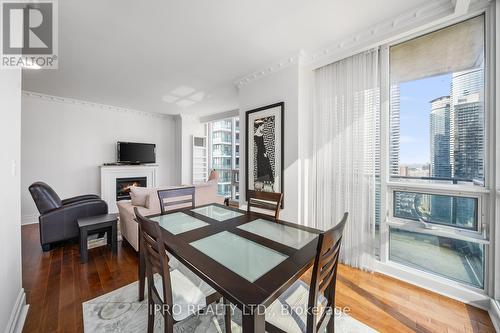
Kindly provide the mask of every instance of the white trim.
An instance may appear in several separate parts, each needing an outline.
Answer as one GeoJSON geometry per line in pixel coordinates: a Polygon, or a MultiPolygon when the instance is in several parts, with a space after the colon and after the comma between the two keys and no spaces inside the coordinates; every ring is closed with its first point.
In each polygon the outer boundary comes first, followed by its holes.
{"type": "Polygon", "coordinates": [[[466,286],[454,281],[408,267],[391,262],[385,263],[376,261],[375,266],[375,270],[378,272],[431,291],[436,293],[459,301],[488,311],[490,308],[490,297],[482,290],[466,286]]]}
{"type": "Polygon", "coordinates": [[[455,8],[454,10],[454,14],[458,16],[461,15],[466,14],[471,3],[471,0],[456,0],[455,8]]]}
{"type": "Polygon", "coordinates": [[[262,69],[256,71],[244,76],[239,79],[234,81],[234,84],[239,88],[240,88],[249,83],[266,76],[279,71],[293,65],[298,63],[301,64],[306,56],[304,51],[300,50],[297,54],[281,59],[262,69]]]}
{"type": "Polygon", "coordinates": [[[21,288],[11,313],[5,332],[8,333],[21,333],[23,329],[29,306],[26,302],[26,296],[25,292],[23,288],[21,288]]]}
{"type": "Polygon", "coordinates": [[[166,118],[174,116],[170,115],[157,113],[141,111],[127,108],[114,106],[81,100],[51,95],[35,92],[22,90],[22,97],[27,97],[36,98],[52,102],[67,104],[80,105],[86,107],[99,108],[103,110],[116,112],[127,113],[148,117],[159,118],[166,118]]]}
{"type": "Polygon", "coordinates": [[[200,117],[200,122],[205,123],[221,120],[223,120],[229,118],[239,117],[239,109],[234,109],[236,110],[232,110],[228,111],[200,117]]]}
{"type": "Polygon", "coordinates": [[[422,223],[416,221],[404,220],[406,219],[390,218],[387,223],[390,228],[395,228],[416,233],[444,237],[461,240],[478,244],[489,245],[490,243],[489,239],[484,238],[482,234],[477,232],[466,230],[458,229],[451,227],[436,225],[435,229],[425,228],[422,223]]]}
{"type": "Polygon", "coordinates": [[[494,326],[496,332],[500,332],[500,309],[499,305],[495,300],[491,299],[490,306],[488,312],[491,320],[494,326]]]}
{"type": "Polygon", "coordinates": [[[424,183],[403,182],[388,181],[387,186],[394,189],[406,191],[420,191],[424,190],[431,193],[436,194],[443,194],[457,196],[465,196],[478,197],[482,195],[489,195],[491,192],[491,190],[482,186],[466,185],[441,184],[435,183],[428,184],[424,183]]]}
{"type": "Polygon", "coordinates": [[[39,214],[26,214],[21,216],[21,225],[25,225],[34,224],[38,223],[38,220],[39,214]]]}

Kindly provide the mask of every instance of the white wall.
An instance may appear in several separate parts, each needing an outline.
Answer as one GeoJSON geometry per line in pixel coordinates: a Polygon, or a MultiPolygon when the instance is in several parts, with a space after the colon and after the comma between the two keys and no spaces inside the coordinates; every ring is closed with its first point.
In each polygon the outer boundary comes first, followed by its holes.
{"type": "Polygon", "coordinates": [[[295,64],[273,74],[254,81],[241,87],[239,92],[240,114],[240,124],[241,128],[240,135],[241,158],[240,169],[240,202],[246,201],[245,194],[246,185],[245,183],[246,165],[245,156],[246,140],[245,136],[246,120],[246,111],[267,105],[283,101],[285,104],[284,119],[284,209],[280,216],[283,219],[292,222],[301,223],[301,208],[302,203],[299,201],[302,192],[301,187],[301,162],[299,156],[299,142],[300,134],[303,129],[299,127],[299,111],[300,107],[299,96],[299,80],[300,70],[299,66],[295,64]]]}
{"type": "Polygon", "coordinates": [[[0,172],[4,189],[0,194],[0,204],[2,215],[2,220],[0,224],[0,291],[1,298],[0,305],[0,332],[14,332],[16,324],[22,325],[26,311],[24,293],[22,289],[21,263],[20,180],[21,122],[21,75],[20,70],[0,70],[0,123],[2,127],[0,134],[0,141],[2,145],[0,157],[0,172]]]}
{"type": "Polygon", "coordinates": [[[116,161],[116,141],[123,141],[155,143],[157,147],[157,163],[159,167],[159,185],[180,185],[180,173],[176,164],[177,142],[174,117],[155,114],[130,111],[115,111],[88,103],[70,103],[57,99],[34,97],[23,93],[22,102],[22,168],[21,179],[22,215],[23,223],[36,222],[38,214],[28,190],[29,185],[36,181],[44,181],[54,188],[61,198],[84,194],[100,194],[100,164],[116,161]]]}

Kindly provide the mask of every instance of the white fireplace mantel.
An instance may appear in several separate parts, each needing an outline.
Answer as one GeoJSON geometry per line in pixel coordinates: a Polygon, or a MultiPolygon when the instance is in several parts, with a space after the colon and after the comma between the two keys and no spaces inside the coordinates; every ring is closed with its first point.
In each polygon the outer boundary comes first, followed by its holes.
{"type": "Polygon", "coordinates": [[[117,213],[118,209],[116,203],[116,179],[120,178],[143,177],[147,177],[147,187],[156,187],[157,183],[158,165],[118,165],[108,166],[104,165],[100,167],[101,173],[101,197],[108,205],[108,209],[109,213],[117,213]]]}

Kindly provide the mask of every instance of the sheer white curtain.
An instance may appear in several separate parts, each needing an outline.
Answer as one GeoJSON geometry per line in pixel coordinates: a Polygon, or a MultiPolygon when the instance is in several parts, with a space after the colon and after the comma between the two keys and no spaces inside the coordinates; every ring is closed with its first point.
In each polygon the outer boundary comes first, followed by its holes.
{"type": "Polygon", "coordinates": [[[380,147],[379,132],[379,91],[378,50],[370,50],[315,70],[314,97],[312,179],[310,189],[311,206],[309,211],[316,226],[324,230],[332,227],[339,222],[344,212],[349,212],[349,217],[344,233],[341,257],[341,261],[348,265],[367,270],[372,270],[374,259],[375,195],[375,175],[379,167],[377,156],[380,147]]]}

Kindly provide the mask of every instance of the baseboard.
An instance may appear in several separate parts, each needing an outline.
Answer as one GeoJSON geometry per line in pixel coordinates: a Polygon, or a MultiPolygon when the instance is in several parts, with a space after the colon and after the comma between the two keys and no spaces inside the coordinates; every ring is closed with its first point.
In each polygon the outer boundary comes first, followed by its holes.
{"type": "Polygon", "coordinates": [[[39,215],[37,214],[27,214],[21,216],[21,225],[26,225],[38,223],[38,219],[39,215]]]}
{"type": "Polygon", "coordinates": [[[490,304],[489,313],[490,318],[495,328],[496,333],[497,332],[500,332],[500,311],[499,304],[495,301],[492,299],[490,304]]]}
{"type": "Polygon", "coordinates": [[[23,329],[25,320],[27,315],[29,306],[26,302],[26,295],[23,288],[21,288],[17,299],[12,311],[5,333],[21,333],[23,329]]]}

